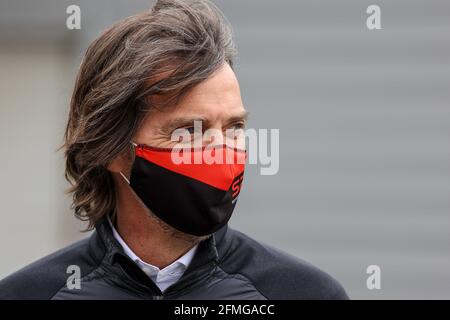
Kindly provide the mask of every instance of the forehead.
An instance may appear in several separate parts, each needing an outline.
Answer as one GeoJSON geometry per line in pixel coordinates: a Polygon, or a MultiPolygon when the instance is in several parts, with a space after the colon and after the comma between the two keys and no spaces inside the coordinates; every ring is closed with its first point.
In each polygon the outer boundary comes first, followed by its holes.
{"type": "MultiPolygon", "coordinates": [[[[167,107],[160,110],[152,110],[144,122],[144,125],[152,125],[172,118],[186,116],[193,117],[206,118],[212,121],[242,112],[244,109],[241,98],[239,85],[236,77],[233,71],[229,65],[225,63],[222,67],[215,72],[211,77],[197,85],[184,95],[176,105],[167,107]]],[[[157,103],[164,103],[164,97],[161,96],[157,97],[152,97],[152,102],[157,103]]]]}

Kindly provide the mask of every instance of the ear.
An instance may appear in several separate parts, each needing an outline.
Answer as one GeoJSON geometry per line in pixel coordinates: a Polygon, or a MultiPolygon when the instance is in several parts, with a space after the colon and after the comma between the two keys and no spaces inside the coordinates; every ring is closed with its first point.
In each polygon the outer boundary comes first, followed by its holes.
{"type": "Polygon", "coordinates": [[[123,172],[127,172],[129,169],[131,165],[131,160],[128,154],[127,153],[123,153],[118,156],[106,166],[106,169],[111,172],[116,173],[123,172]]]}

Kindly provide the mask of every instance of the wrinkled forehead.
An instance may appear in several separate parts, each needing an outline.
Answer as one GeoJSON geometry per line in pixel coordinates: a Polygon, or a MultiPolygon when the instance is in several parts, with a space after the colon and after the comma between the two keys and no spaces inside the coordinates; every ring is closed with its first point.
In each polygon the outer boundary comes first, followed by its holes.
{"type": "MultiPolygon", "coordinates": [[[[183,126],[188,124],[192,125],[195,120],[201,121],[206,125],[220,122],[221,123],[240,119],[245,120],[247,114],[242,102],[238,81],[232,69],[226,63],[211,76],[191,89],[176,102],[172,105],[167,105],[163,108],[150,108],[141,126],[141,130],[161,129],[170,126],[183,126]]],[[[158,106],[165,104],[172,97],[167,97],[163,95],[155,95],[150,98],[149,103],[158,106]]]]}

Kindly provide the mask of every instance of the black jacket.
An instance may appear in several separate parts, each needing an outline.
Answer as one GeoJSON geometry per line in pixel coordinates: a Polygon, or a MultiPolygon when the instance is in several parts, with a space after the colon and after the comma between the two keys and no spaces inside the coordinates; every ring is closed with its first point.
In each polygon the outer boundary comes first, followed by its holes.
{"type": "Polygon", "coordinates": [[[0,281],[0,299],[348,299],[347,295],[339,283],[327,274],[305,262],[271,247],[261,244],[245,235],[226,226],[201,243],[191,263],[179,281],[162,293],[146,274],[124,253],[119,243],[115,240],[107,220],[103,219],[91,236],[33,263],[0,281]],[[66,284],[71,273],[66,273],[70,265],[79,266],[81,273],[80,289],[70,289],[66,284]]]}

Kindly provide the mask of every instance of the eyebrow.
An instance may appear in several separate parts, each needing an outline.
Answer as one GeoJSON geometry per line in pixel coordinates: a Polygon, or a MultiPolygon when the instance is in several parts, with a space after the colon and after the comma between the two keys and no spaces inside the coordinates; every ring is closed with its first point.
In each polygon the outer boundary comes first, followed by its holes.
{"type": "Polygon", "coordinates": [[[194,125],[194,121],[201,121],[203,125],[208,124],[209,120],[205,118],[201,117],[181,117],[177,118],[171,119],[159,129],[166,134],[171,134],[175,129],[185,127],[189,127],[194,125]]]}
{"type": "Polygon", "coordinates": [[[240,121],[247,121],[249,116],[249,112],[247,111],[243,111],[238,114],[232,116],[226,120],[226,124],[228,124],[240,121]]]}
{"type": "MultiPolygon", "coordinates": [[[[160,129],[162,132],[170,134],[176,129],[185,127],[189,127],[194,125],[194,121],[201,121],[204,128],[205,127],[209,127],[210,121],[206,118],[197,116],[193,117],[187,117],[180,117],[168,120],[168,122],[163,125],[160,129]]],[[[244,111],[239,113],[228,118],[226,121],[227,124],[240,121],[246,121],[249,116],[249,111],[244,111]]]]}

